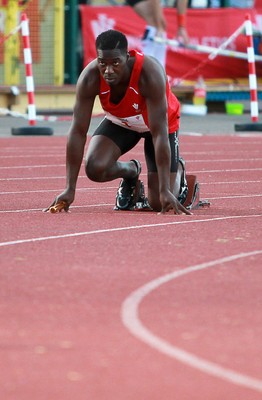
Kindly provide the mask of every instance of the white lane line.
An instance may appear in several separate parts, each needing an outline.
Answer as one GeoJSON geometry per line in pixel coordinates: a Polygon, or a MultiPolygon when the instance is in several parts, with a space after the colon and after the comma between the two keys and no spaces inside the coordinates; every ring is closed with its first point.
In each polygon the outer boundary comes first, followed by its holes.
{"type": "Polygon", "coordinates": [[[197,174],[198,173],[219,173],[224,172],[222,173],[231,172],[242,172],[257,171],[261,171],[262,169],[262,168],[248,168],[244,169],[228,169],[206,170],[194,170],[191,172],[192,171],[187,172],[190,174],[191,173],[197,174]]]}
{"type": "MultiPolygon", "coordinates": [[[[193,156],[207,155],[207,151],[182,151],[181,154],[182,156],[187,155],[195,155],[193,156]]],[[[252,149],[251,151],[249,150],[241,150],[241,154],[245,154],[246,153],[249,158],[250,154],[251,153],[257,153],[261,154],[261,150],[259,149],[252,149]]],[[[218,155],[222,154],[223,156],[225,155],[225,151],[223,150],[213,150],[209,151],[208,150],[208,155],[218,155]]],[[[227,150],[226,153],[228,155],[239,155],[239,150],[227,150]]]]}
{"type": "MultiPolygon", "coordinates": [[[[0,181],[13,181],[36,180],[42,180],[65,179],[65,175],[61,175],[63,176],[46,176],[40,177],[42,176],[36,177],[22,177],[4,178],[0,178],[0,181]]],[[[84,178],[87,179],[87,176],[85,175],[80,175],[79,174],[78,179],[84,178]]]]}
{"type": "Polygon", "coordinates": [[[29,169],[44,168],[48,168],[65,167],[66,164],[64,163],[62,164],[48,164],[32,165],[14,166],[2,166],[1,165],[0,170],[5,170],[5,169],[9,170],[14,169],[29,169]]]}
{"type": "Polygon", "coordinates": [[[64,144],[60,144],[62,145],[54,146],[52,145],[51,147],[49,146],[29,147],[1,147],[0,151],[0,155],[2,153],[6,154],[6,152],[14,152],[15,155],[20,153],[24,154],[25,152],[27,153],[31,153],[31,151],[34,155],[37,152],[42,153],[43,151],[47,153],[48,154],[53,152],[56,150],[62,151],[65,150],[64,144]],[[50,149],[50,147],[51,148],[51,152],[50,149]]]}
{"type": "MultiPolygon", "coordinates": [[[[98,204],[89,204],[78,206],[79,205],[70,206],[70,210],[72,209],[91,208],[97,207],[110,206],[113,208],[114,206],[114,204],[110,203],[102,203],[98,204]]],[[[36,208],[34,209],[26,209],[18,210],[20,209],[14,210],[0,210],[0,213],[4,214],[7,213],[16,213],[35,212],[42,212],[43,208],[36,208]]]]}
{"type": "Polygon", "coordinates": [[[227,196],[213,197],[209,197],[208,195],[208,199],[211,200],[229,199],[243,198],[247,198],[260,197],[262,196],[262,194],[249,194],[245,195],[237,195],[227,196]]]}
{"type": "MultiPolygon", "coordinates": [[[[237,145],[244,146],[261,145],[261,142],[262,134],[258,135],[254,135],[254,138],[259,139],[257,140],[252,141],[244,140],[239,141],[227,140],[226,141],[223,139],[232,139],[232,136],[228,137],[225,135],[221,136],[217,136],[215,141],[207,141],[203,140],[199,141],[191,141],[183,142],[182,145],[185,146],[189,147],[191,146],[195,147],[200,146],[200,147],[205,146],[209,146],[217,147],[226,145],[227,147],[229,146],[233,146],[237,145]]],[[[206,135],[204,139],[208,138],[207,137],[206,135]]]]}
{"type": "MultiPolygon", "coordinates": [[[[35,150],[30,154],[24,154],[22,151],[22,155],[17,154],[17,151],[15,151],[15,156],[14,154],[10,155],[6,155],[6,152],[2,152],[5,154],[1,155],[1,159],[6,159],[31,158],[29,159],[36,158],[54,158],[52,157],[58,158],[56,157],[64,158],[64,148],[63,148],[58,152],[45,152],[43,155],[42,151],[38,154],[35,150]]],[[[189,151],[183,151],[183,155],[194,155],[194,157],[202,155],[207,155],[207,151],[202,152],[200,151],[195,152],[189,151]]],[[[241,150],[241,154],[246,154],[249,160],[249,158],[251,153],[257,153],[261,154],[261,150],[255,149],[251,150],[241,150]]],[[[220,151],[214,150],[216,151],[208,151],[208,155],[220,155],[225,155],[225,151],[220,151]]],[[[227,155],[238,155],[239,157],[239,150],[233,151],[232,149],[231,151],[227,151],[227,155]]],[[[194,162],[192,161],[201,162],[194,158],[195,159],[191,160],[186,159],[187,162],[194,162]]],[[[206,158],[205,160],[201,160],[206,163],[206,158]]],[[[143,152],[142,152],[138,154],[143,154],[143,152]]],[[[256,159],[253,158],[252,160],[256,160],[256,159]]],[[[240,160],[243,160],[244,156],[243,158],[240,160]]],[[[260,158],[257,159],[258,160],[260,160],[260,158]]],[[[213,161],[213,158],[212,160],[209,161],[213,161]]],[[[28,150],[27,153],[29,153],[28,150]]],[[[230,159],[227,160],[230,161],[230,159]]]]}
{"type": "MultiPolygon", "coordinates": [[[[216,173],[237,172],[239,172],[261,171],[262,169],[262,168],[246,168],[244,169],[227,169],[207,170],[191,170],[186,172],[189,174],[197,174],[216,173]]],[[[45,177],[47,176],[29,177],[20,177],[4,178],[0,178],[0,181],[9,181],[30,180],[37,180],[58,179],[65,179],[65,175],[61,175],[63,176],[51,176],[45,177]]],[[[79,175],[78,179],[79,178],[85,178],[87,179],[86,175],[79,175]]],[[[139,176],[146,176],[146,173],[143,173],[139,176]]]]}
{"type": "MultiPolygon", "coordinates": [[[[30,190],[10,191],[6,191],[0,192],[0,195],[20,194],[33,193],[38,193],[57,192],[61,192],[65,189],[57,188],[59,189],[50,189],[30,190]]],[[[201,182],[200,185],[224,185],[222,184],[231,185],[245,184],[261,183],[261,180],[245,180],[243,181],[224,181],[218,182],[220,181],[212,182],[201,182]]],[[[110,187],[112,186],[97,187],[99,186],[95,187],[78,188],[77,191],[98,191],[111,190],[116,189],[116,186],[110,187]]]]}
{"type": "Polygon", "coordinates": [[[200,185],[217,185],[230,184],[230,185],[234,184],[238,185],[237,184],[259,183],[261,183],[262,180],[242,180],[238,181],[223,181],[205,182],[200,182],[200,185]]]}
{"type": "MultiPolygon", "coordinates": [[[[30,190],[12,191],[4,192],[0,192],[0,195],[26,194],[29,193],[29,194],[36,193],[41,193],[56,192],[58,193],[63,191],[65,189],[63,188],[59,188],[57,189],[48,189],[30,190]]],[[[94,192],[99,192],[109,190],[117,189],[117,186],[112,186],[114,187],[108,186],[97,186],[95,187],[89,187],[77,188],[77,191],[80,192],[86,192],[90,191],[94,192]]]]}
{"type": "MultiPolygon", "coordinates": [[[[0,170],[4,170],[6,169],[10,170],[15,169],[21,169],[42,168],[48,168],[48,167],[52,168],[57,167],[63,167],[67,164],[63,163],[61,164],[38,164],[22,165],[0,166],[0,170]]],[[[186,161],[187,164],[204,163],[224,163],[228,162],[232,163],[237,162],[243,162],[243,158],[236,159],[234,158],[230,158],[228,159],[196,159],[192,160],[188,159],[186,161]]],[[[244,161],[249,163],[254,162],[261,161],[262,159],[262,158],[249,158],[244,161]]],[[[45,156],[45,158],[49,157],[50,156],[45,156]]],[[[40,156],[36,156],[37,158],[40,156]]],[[[56,157],[58,156],[53,156],[56,157]]],[[[3,158],[5,157],[0,157],[3,158]]]]}
{"type": "MultiPolygon", "coordinates": [[[[261,197],[262,195],[262,194],[246,194],[242,195],[236,195],[226,196],[212,197],[208,196],[209,201],[210,200],[229,199],[240,198],[244,198],[261,197]]],[[[0,195],[25,194],[28,193],[43,193],[52,192],[56,192],[59,190],[53,189],[51,190],[39,190],[31,191],[11,192],[0,192],[0,195]]],[[[108,187],[104,188],[99,188],[101,189],[94,188],[78,189],[79,192],[97,191],[98,192],[111,190],[115,190],[117,188],[115,187],[108,187]]],[[[91,206],[96,206],[94,205],[85,205],[82,207],[91,206]]],[[[0,212],[6,211],[4,210],[0,210],[0,212]]],[[[77,206],[80,207],[82,206],[77,206]]]]}
{"type": "Polygon", "coordinates": [[[33,158],[49,158],[56,157],[54,158],[60,157],[64,159],[64,154],[61,154],[61,152],[59,153],[57,153],[33,154],[28,155],[30,154],[16,155],[18,154],[12,155],[1,155],[1,159],[9,159],[28,158],[32,159],[33,158]]]}
{"type": "Polygon", "coordinates": [[[219,217],[203,219],[192,220],[189,216],[187,220],[180,221],[166,222],[154,224],[146,224],[124,227],[111,228],[98,230],[71,233],[60,235],[49,236],[43,237],[38,237],[26,239],[16,240],[4,242],[0,242],[0,247],[2,247],[20,244],[51,240],[62,239],[71,237],[75,237],[107,233],[140,229],[149,228],[153,228],[163,226],[181,225],[195,223],[201,223],[210,222],[239,219],[246,218],[255,218],[262,217],[262,214],[254,214],[256,215],[233,216],[219,217]]]}
{"type": "MultiPolygon", "coordinates": [[[[222,199],[256,198],[255,197],[261,197],[262,196],[262,194],[232,195],[232,196],[220,196],[220,197],[203,196],[208,198],[208,200],[221,200],[222,199]]],[[[76,206],[75,205],[70,207],[70,209],[73,209],[73,208],[93,208],[93,207],[100,207],[100,206],[112,206],[113,207],[113,203],[87,204],[86,205],[76,206]]],[[[36,208],[36,209],[16,209],[16,210],[0,210],[0,213],[12,213],[15,212],[16,213],[23,212],[41,211],[42,209],[41,208],[36,208]]],[[[110,188],[109,187],[104,189],[103,188],[99,190],[96,189],[93,189],[93,190],[97,190],[99,192],[103,191],[104,190],[108,191],[108,189],[115,190],[116,189],[115,187],[110,188]]],[[[86,189],[86,191],[92,190],[92,189],[86,189]]],[[[81,191],[85,191],[85,189],[83,189],[81,191]]],[[[44,191],[44,192],[48,192],[48,191],[44,191]]],[[[2,194],[1,192],[0,195],[2,194]]],[[[53,192],[54,190],[52,190],[53,192]]],[[[50,190],[51,193],[51,190],[50,190]]]]}
{"type": "MultiPolygon", "coordinates": [[[[243,162],[244,158],[229,158],[227,159],[192,159],[194,160],[187,159],[185,160],[187,164],[188,163],[208,163],[233,162],[243,162]]],[[[245,162],[252,162],[261,161],[262,159],[262,158],[251,158],[249,157],[245,159],[245,162]]]]}
{"type": "MultiPolygon", "coordinates": [[[[214,200],[229,199],[248,198],[261,197],[262,195],[262,194],[251,194],[253,195],[247,194],[249,195],[242,195],[224,196],[216,197],[204,196],[209,198],[207,199],[209,200],[214,200]]],[[[70,209],[75,208],[88,208],[104,206],[110,206],[114,207],[112,203],[101,203],[99,204],[90,204],[75,206],[71,206],[70,209]]],[[[15,213],[22,212],[40,211],[43,209],[39,208],[35,208],[37,209],[26,209],[6,210],[0,210],[0,213],[8,213],[17,212],[15,213]]],[[[115,190],[115,187],[113,187],[112,190],[115,190]]],[[[91,190],[93,189],[88,189],[85,191],[91,190]]],[[[106,188],[107,191],[110,188],[106,188]]],[[[99,190],[102,191],[103,189],[99,190]]],[[[84,191],[84,190],[85,189],[81,190],[84,191]]],[[[46,192],[48,191],[43,191],[46,192]]],[[[0,195],[2,194],[1,192],[0,195]]]]}
{"type": "Polygon", "coordinates": [[[254,256],[262,254],[262,250],[252,251],[253,252],[242,253],[195,265],[186,268],[160,277],[149,282],[132,293],[126,298],[122,305],[121,312],[121,318],[124,325],[133,335],[153,348],[166,355],[205,373],[241,386],[257,391],[262,392],[262,380],[257,379],[244,374],[239,373],[231,369],[222,367],[222,366],[195,355],[171,344],[167,341],[162,339],[153,333],[143,325],[139,318],[139,307],[144,298],[164,284],[190,273],[195,272],[221,264],[231,262],[241,258],[254,256]]]}
{"type": "MultiPolygon", "coordinates": [[[[221,138],[227,136],[231,137],[235,137],[246,138],[244,137],[251,138],[258,138],[262,137],[262,135],[260,132],[256,132],[256,133],[241,133],[236,134],[234,133],[230,133],[229,135],[225,133],[224,134],[219,137],[221,138]]],[[[189,136],[202,137],[206,137],[210,135],[204,133],[196,132],[180,132],[180,137],[183,136],[189,136]]],[[[217,136],[216,134],[215,136],[217,136]]]]}

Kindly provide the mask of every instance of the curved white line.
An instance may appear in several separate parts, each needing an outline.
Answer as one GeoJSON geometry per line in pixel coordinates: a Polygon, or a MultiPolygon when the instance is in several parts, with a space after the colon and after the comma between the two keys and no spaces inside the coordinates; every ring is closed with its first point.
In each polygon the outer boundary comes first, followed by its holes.
{"type": "Polygon", "coordinates": [[[148,228],[152,228],[162,226],[177,225],[193,223],[196,223],[220,221],[231,219],[248,218],[257,218],[262,216],[262,214],[258,214],[256,215],[232,216],[212,218],[194,220],[190,219],[179,221],[168,222],[164,222],[156,224],[147,224],[132,226],[128,226],[115,228],[111,228],[98,230],[70,233],[61,235],[42,237],[31,238],[4,242],[0,242],[0,247],[3,247],[13,245],[43,241],[73,237],[90,235],[104,233],[130,230],[148,228]]]}
{"type": "Polygon", "coordinates": [[[217,364],[196,356],[173,345],[155,335],[143,325],[139,318],[138,312],[139,306],[144,298],[154,290],[158,288],[162,285],[181,276],[215,266],[222,263],[231,262],[238,259],[262,254],[262,250],[245,253],[235,255],[196,265],[162,276],[154,280],[149,282],[135,291],[123,302],[121,312],[121,319],[126,328],[136,337],[160,352],[168,356],[210,375],[226,380],[237,385],[246,387],[257,391],[262,392],[262,381],[221,366],[217,364]]]}

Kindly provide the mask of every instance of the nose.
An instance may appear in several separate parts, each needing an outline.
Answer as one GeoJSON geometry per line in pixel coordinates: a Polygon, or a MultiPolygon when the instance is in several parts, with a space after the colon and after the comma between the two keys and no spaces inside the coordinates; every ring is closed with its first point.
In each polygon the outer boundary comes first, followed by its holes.
{"type": "Polygon", "coordinates": [[[114,72],[113,69],[112,65],[107,65],[106,68],[105,73],[110,74],[114,72]]]}

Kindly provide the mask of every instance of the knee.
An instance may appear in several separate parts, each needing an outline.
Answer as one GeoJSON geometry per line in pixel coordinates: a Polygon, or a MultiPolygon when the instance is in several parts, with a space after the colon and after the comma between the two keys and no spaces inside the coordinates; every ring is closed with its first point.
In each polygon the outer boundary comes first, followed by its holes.
{"type": "Polygon", "coordinates": [[[88,178],[93,181],[98,182],[102,182],[106,181],[106,167],[103,163],[102,161],[91,159],[87,159],[85,165],[85,171],[88,178]]]}
{"type": "Polygon", "coordinates": [[[102,182],[104,181],[105,173],[106,170],[105,167],[102,162],[99,162],[99,160],[89,159],[87,161],[86,159],[85,169],[87,177],[92,181],[97,182],[102,182]]]}

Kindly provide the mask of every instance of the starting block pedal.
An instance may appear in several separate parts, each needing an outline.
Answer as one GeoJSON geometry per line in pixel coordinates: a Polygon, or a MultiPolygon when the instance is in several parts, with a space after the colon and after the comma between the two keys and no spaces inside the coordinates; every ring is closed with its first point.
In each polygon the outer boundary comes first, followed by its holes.
{"type": "Polygon", "coordinates": [[[184,203],[184,207],[190,210],[194,210],[199,208],[200,207],[209,207],[211,203],[207,200],[200,200],[200,190],[196,175],[191,175],[189,174],[185,176],[187,181],[188,187],[188,193],[186,199],[184,203]]]}

